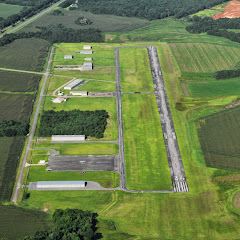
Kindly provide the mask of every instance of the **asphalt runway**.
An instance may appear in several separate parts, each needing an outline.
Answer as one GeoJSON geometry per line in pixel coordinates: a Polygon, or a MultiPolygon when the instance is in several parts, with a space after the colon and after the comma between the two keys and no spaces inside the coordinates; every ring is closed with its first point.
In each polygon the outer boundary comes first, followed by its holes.
{"type": "Polygon", "coordinates": [[[115,161],[116,157],[113,155],[98,155],[100,156],[92,155],[88,156],[90,155],[83,156],[79,155],[80,156],[51,156],[49,157],[47,170],[50,171],[115,171],[118,169],[115,165],[115,161]]]}

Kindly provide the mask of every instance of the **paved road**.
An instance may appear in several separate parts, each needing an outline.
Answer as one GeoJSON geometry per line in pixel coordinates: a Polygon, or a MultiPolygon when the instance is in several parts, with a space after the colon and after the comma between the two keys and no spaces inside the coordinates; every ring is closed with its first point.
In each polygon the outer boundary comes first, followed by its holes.
{"type": "Polygon", "coordinates": [[[9,34],[18,30],[24,26],[35,20],[39,17],[43,15],[49,11],[52,10],[60,4],[66,0],[62,0],[57,3],[44,10],[36,15],[35,15],[27,20],[18,25],[7,32],[6,32],[1,35],[0,36],[1,39],[4,35],[9,34]]]}
{"type": "Polygon", "coordinates": [[[155,89],[159,113],[163,132],[168,159],[169,163],[170,171],[172,177],[173,189],[176,192],[187,192],[189,191],[187,183],[184,169],[181,156],[177,139],[170,109],[166,91],[164,82],[159,61],[158,55],[156,47],[148,47],[148,51],[153,80],[155,89]]]}
{"type": "Polygon", "coordinates": [[[50,69],[50,65],[52,60],[54,48],[52,48],[51,51],[49,58],[47,67],[44,79],[38,102],[37,107],[32,125],[31,131],[30,132],[26,149],[22,164],[20,173],[17,181],[17,185],[14,194],[12,202],[13,201],[16,205],[17,203],[17,197],[21,186],[21,182],[23,175],[25,167],[27,161],[27,157],[29,152],[31,143],[33,139],[37,123],[39,115],[41,105],[44,93],[44,91],[46,83],[49,73],[50,69]]]}

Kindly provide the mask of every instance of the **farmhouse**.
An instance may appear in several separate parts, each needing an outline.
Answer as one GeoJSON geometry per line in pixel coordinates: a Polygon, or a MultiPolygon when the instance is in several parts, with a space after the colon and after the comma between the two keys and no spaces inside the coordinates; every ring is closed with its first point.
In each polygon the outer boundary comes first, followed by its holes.
{"type": "Polygon", "coordinates": [[[51,141],[54,142],[69,142],[73,143],[74,142],[78,142],[85,141],[85,135],[52,135],[51,141]]]}
{"type": "Polygon", "coordinates": [[[92,54],[94,52],[91,50],[80,50],[80,54],[92,54]]]}
{"type": "Polygon", "coordinates": [[[86,186],[86,182],[84,181],[38,181],[37,184],[37,190],[46,189],[55,189],[74,188],[84,188],[86,186]]]}
{"type": "Polygon", "coordinates": [[[92,61],[94,59],[92,58],[88,57],[83,59],[86,61],[92,61]]]}
{"type": "Polygon", "coordinates": [[[70,95],[77,96],[87,96],[88,94],[88,92],[86,91],[72,91],[71,90],[70,95]]]}
{"type": "Polygon", "coordinates": [[[89,45],[84,45],[83,48],[85,50],[89,50],[93,48],[89,45]]]}
{"type": "Polygon", "coordinates": [[[81,79],[77,79],[75,80],[64,87],[65,90],[71,90],[75,87],[79,85],[79,84],[83,82],[83,80],[81,79]]]}
{"type": "Polygon", "coordinates": [[[61,103],[65,101],[67,101],[67,99],[65,98],[56,98],[51,101],[54,103],[61,103]]]}
{"type": "Polygon", "coordinates": [[[73,59],[73,56],[71,55],[64,55],[64,59],[73,59]]]}
{"type": "Polygon", "coordinates": [[[90,62],[84,62],[83,67],[84,70],[92,70],[93,68],[93,64],[90,62]]]}

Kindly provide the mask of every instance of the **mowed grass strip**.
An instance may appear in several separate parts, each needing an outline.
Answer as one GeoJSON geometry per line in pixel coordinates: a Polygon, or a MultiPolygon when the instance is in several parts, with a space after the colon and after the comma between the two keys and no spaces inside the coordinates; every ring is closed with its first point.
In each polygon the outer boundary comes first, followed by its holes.
{"type": "Polygon", "coordinates": [[[240,126],[239,122],[240,114],[240,107],[235,107],[209,116],[201,119],[197,121],[197,126],[199,138],[207,166],[217,168],[227,169],[234,170],[240,170],[240,150],[239,146],[240,138],[240,126]]]}
{"type": "Polygon", "coordinates": [[[60,155],[113,155],[118,153],[118,146],[117,144],[109,143],[55,143],[47,142],[43,141],[43,142],[38,141],[35,146],[36,150],[38,148],[53,148],[59,151],[60,151],[60,155]]]}
{"type": "Polygon", "coordinates": [[[84,173],[86,174],[81,174],[80,171],[58,172],[52,172],[46,171],[46,166],[32,166],[29,171],[28,182],[47,181],[81,181],[81,180],[86,181],[91,181],[98,182],[102,187],[111,188],[119,186],[119,174],[114,172],[96,171],[88,171],[84,173]]]}
{"type": "Polygon", "coordinates": [[[213,72],[226,69],[230,69],[234,67],[239,61],[240,53],[240,49],[238,48],[211,44],[201,43],[172,43],[170,45],[176,59],[182,72],[213,72]]]}
{"type": "Polygon", "coordinates": [[[122,91],[129,92],[141,91],[143,92],[154,91],[154,89],[151,72],[147,49],[145,48],[124,48],[120,49],[120,65],[121,79],[121,83],[122,91]]]}
{"type": "MultiPolygon", "coordinates": [[[[68,111],[72,110],[77,109],[84,111],[105,110],[108,112],[109,117],[107,120],[107,127],[104,134],[104,138],[97,140],[116,140],[118,135],[117,132],[117,118],[116,103],[116,99],[114,98],[109,97],[105,98],[99,97],[95,98],[85,97],[80,97],[70,98],[65,102],[58,104],[52,102],[53,97],[46,97],[45,100],[44,109],[45,111],[50,110],[59,111],[61,110],[68,111]]],[[[88,139],[96,140],[96,139],[88,137],[90,138],[88,139]]]]}
{"type": "Polygon", "coordinates": [[[123,104],[123,113],[124,135],[125,158],[126,166],[127,188],[134,190],[168,190],[172,188],[171,180],[168,163],[163,137],[159,115],[155,95],[143,94],[139,95],[127,94],[122,96],[123,104]]]}

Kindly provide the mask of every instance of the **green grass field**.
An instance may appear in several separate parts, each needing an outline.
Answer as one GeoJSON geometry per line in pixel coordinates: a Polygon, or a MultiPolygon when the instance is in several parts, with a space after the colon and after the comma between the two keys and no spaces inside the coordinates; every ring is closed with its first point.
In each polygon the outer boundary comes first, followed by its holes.
{"type": "Polygon", "coordinates": [[[198,120],[197,123],[199,139],[201,144],[206,163],[207,166],[212,167],[226,169],[236,170],[240,170],[240,153],[238,145],[240,129],[239,124],[240,108],[236,107],[225,111],[222,111],[216,114],[207,116],[207,117],[198,120]]]}
{"type": "Polygon", "coordinates": [[[99,29],[104,32],[119,32],[128,30],[130,31],[149,24],[149,21],[142,19],[126,17],[115,16],[111,15],[101,15],[93,14],[89,12],[78,11],[74,11],[62,10],[65,16],[53,16],[51,12],[46,14],[35,21],[31,23],[22,29],[22,31],[37,31],[36,26],[46,26],[52,24],[57,24],[60,22],[65,26],[71,28],[78,29],[95,28],[99,29]],[[86,26],[82,26],[75,24],[75,20],[79,17],[84,17],[91,20],[93,24],[86,26]]]}
{"type": "Polygon", "coordinates": [[[22,6],[9,4],[0,3],[0,17],[5,18],[14,14],[16,14],[23,8],[22,6]]]}
{"type": "Polygon", "coordinates": [[[150,67],[147,50],[146,48],[123,48],[121,49],[120,50],[120,63],[121,81],[121,85],[122,91],[129,92],[141,91],[143,92],[154,91],[154,89],[151,72],[150,67]]]}
{"type": "Polygon", "coordinates": [[[171,44],[170,45],[182,72],[213,72],[228,69],[232,69],[239,61],[240,53],[240,49],[232,47],[222,46],[215,44],[188,43],[184,43],[178,44],[171,44]]]}
{"type": "Polygon", "coordinates": [[[42,76],[41,75],[37,75],[29,74],[18,72],[0,71],[0,90],[2,91],[21,92],[29,92],[38,90],[39,82],[40,81],[42,76]]]}
{"type": "Polygon", "coordinates": [[[32,38],[30,39],[19,39],[7,45],[0,47],[0,67],[5,68],[10,68],[23,70],[42,71],[46,60],[47,54],[48,48],[49,50],[50,43],[44,40],[32,38]]]}
{"type": "Polygon", "coordinates": [[[34,148],[52,148],[58,150],[56,151],[60,151],[60,155],[110,155],[117,154],[118,152],[118,146],[117,144],[109,143],[53,143],[44,141],[42,142],[38,141],[34,146],[34,148]]]}
{"type": "Polygon", "coordinates": [[[124,135],[125,158],[126,164],[126,168],[127,188],[134,190],[170,190],[172,187],[168,163],[163,137],[156,99],[155,95],[140,94],[142,95],[127,94],[129,95],[123,95],[123,113],[124,135]]]}
{"type": "MultiPolygon", "coordinates": [[[[117,120],[116,103],[116,99],[114,98],[100,98],[102,97],[94,98],[87,98],[89,97],[81,98],[76,97],[74,98],[70,98],[65,102],[58,104],[52,103],[52,97],[46,97],[44,105],[44,109],[45,111],[50,110],[60,111],[61,110],[68,111],[72,110],[77,109],[84,111],[88,110],[92,111],[97,110],[105,110],[109,113],[109,117],[107,121],[107,127],[104,134],[104,138],[100,140],[116,140],[117,138],[117,120]]],[[[95,139],[89,137],[89,139],[95,139]]]]}
{"type": "Polygon", "coordinates": [[[31,182],[44,181],[76,181],[80,180],[89,181],[94,181],[100,183],[102,187],[110,188],[119,186],[119,173],[109,172],[98,171],[94,172],[94,171],[85,172],[85,174],[79,174],[80,172],[50,172],[46,171],[46,167],[44,166],[33,166],[31,167],[30,168],[27,183],[31,182]]]}

